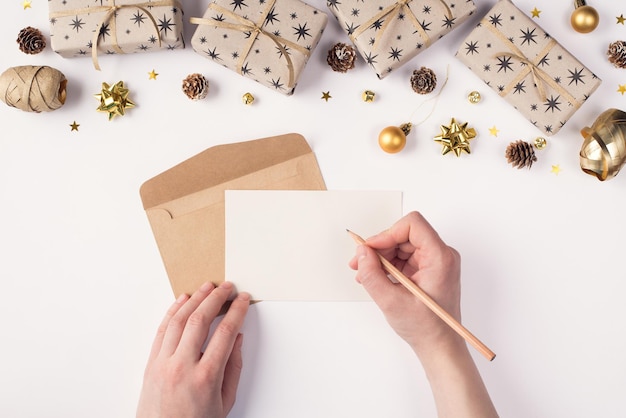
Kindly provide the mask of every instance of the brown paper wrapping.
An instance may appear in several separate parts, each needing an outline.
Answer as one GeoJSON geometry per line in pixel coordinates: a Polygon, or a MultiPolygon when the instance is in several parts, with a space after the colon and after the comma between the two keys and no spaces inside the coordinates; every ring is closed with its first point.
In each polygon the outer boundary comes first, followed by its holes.
{"type": "Polygon", "coordinates": [[[488,85],[529,120],[546,135],[556,134],[601,83],[600,79],[532,20],[521,11],[509,0],[500,0],[487,14],[480,23],[461,44],[455,55],[488,85]]]}
{"type": "Polygon", "coordinates": [[[9,106],[18,108],[24,111],[31,112],[53,111],[62,106],[65,102],[67,81],[63,73],[51,67],[45,66],[19,66],[10,68],[0,75],[0,99],[9,106]]]}

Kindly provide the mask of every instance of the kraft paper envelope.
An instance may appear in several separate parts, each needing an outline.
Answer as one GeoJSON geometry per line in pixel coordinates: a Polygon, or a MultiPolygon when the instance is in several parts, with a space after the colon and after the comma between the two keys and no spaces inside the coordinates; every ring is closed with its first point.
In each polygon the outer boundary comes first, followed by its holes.
{"type": "Polygon", "coordinates": [[[223,282],[225,275],[225,190],[271,190],[325,190],[325,184],[314,154],[304,138],[298,134],[293,133],[238,143],[221,145],[210,148],[147,181],[141,186],[140,195],[175,295],[184,293],[191,294],[204,282],[211,281],[216,284],[223,282]]]}

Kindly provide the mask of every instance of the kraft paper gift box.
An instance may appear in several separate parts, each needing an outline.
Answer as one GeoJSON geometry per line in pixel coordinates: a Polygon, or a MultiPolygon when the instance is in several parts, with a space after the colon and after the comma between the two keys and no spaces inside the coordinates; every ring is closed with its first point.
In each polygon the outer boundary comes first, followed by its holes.
{"type": "Polygon", "coordinates": [[[456,56],[487,84],[538,128],[547,135],[556,134],[602,82],[602,81],[546,32],[508,0],[500,0],[487,14],[478,25],[461,44],[456,56]]]}
{"type": "Polygon", "coordinates": [[[380,79],[406,63],[439,39],[460,25],[472,15],[476,8],[474,2],[470,0],[402,0],[398,1],[390,0],[327,0],[327,6],[351,40],[366,63],[372,67],[380,79]]]}
{"type": "Polygon", "coordinates": [[[145,182],[140,188],[140,195],[175,296],[183,293],[192,294],[203,282],[210,281],[217,285],[225,280],[225,190],[326,190],[325,184],[314,154],[306,141],[301,135],[292,133],[278,136],[212,147],[145,182]]]}
{"type": "Polygon", "coordinates": [[[181,3],[177,0],[95,0],[48,0],[49,14],[51,29],[51,44],[54,51],[66,58],[85,56],[91,56],[97,69],[97,54],[119,54],[150,51],[161,49],[173,49],[184,48],[182,10],[181,3]]]}
{"type": "Polygon", "coordinates": [[[195,31],[191,41],[193,50],[209,59],[281,93],[291,95],[308,60],[315,49],[325,28],[328,18],[325,13],[299,0],[274,0],[246,2],[242,0],[217,0],[209,4],[203,18],[191,18],[189,22],[199,25],[195,31]]]}

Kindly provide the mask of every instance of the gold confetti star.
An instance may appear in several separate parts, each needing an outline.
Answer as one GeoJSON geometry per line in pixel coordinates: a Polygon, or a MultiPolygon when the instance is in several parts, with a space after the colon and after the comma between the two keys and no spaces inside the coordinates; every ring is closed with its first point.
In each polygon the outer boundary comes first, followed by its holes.
{"type": "Polygon", "coordinates": [[[497,137],[498,135],[499,130],[497,129],[495,125],[491,128],[489,128],[490,135],[497,137]]]}
{"type": "Polygon", "coordinates": [[[541,12],[540,10],[539,10],[535,7],[531,12],[533,18],[538,18],[541,16],[539,16],[541,12]]]}
{"type": "Polygon", "coordinates": [[[327,92],[322,92],[322,96],[321,99],[323,99],[327,102],[331,97],[332,99],[332,97],[329,92],[329,91],[327,92]]]}
{"type": "Polygon", "coordinates": [[[159,74],[155,72],[154,68],[152,71],[148,73],[149,75],[149,79],[152,80],[156,80],[158,75],[159,75],[159,74]]]}
{"type": "Polygon", "coordinates": [[[69,125],[71,127],[71,131],[78,131],[78,127],[81,126],[75,122],[77,121],[74,121],[73,123],[69,125]]]}
{"type": "Polygon", "coordinates": [[[558,175],[561,171],[560,165],[556,164],[558,165],[552,165],[551,172],[551,173],[555,173],[553,174],[558,175]]]}
{"type": "Polygon", "coordinates": [[[619,85],[617,92],[621,93],[623,96],[625,92],[626,94],[626,85],[619,85]]]}
{"type": "Polygon", "coordinates": [[[24,0],[22,4],[23,5],[23,9],[25,10],[31,8],[31,0],[24,0]]]}
{"type": "Polygon", "coordinates": [[[620,24],[624,25],[626,20],[622,13],[620,16],[616,17],[617,21],[616,24],[620,24]]]}

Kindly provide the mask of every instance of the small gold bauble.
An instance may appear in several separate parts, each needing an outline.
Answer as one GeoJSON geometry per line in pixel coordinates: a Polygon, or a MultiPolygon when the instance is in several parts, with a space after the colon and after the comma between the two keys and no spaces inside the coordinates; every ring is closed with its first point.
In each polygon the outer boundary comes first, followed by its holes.
{"type": "Polygon", "coordinates": [[[381,131],[378,138],[379,145],[382,149],[384,151],[388,153],[396,153],[401,151],[405,147],[406,143],[406,136],[405,132],[401,127],[395,126],[388,126],[381,131]]]}
{"type": "Polygon", "coordinates": [[[597,11],[592,6],[587,6],[585,0],[575,0],[575,9],[571,16],[571,25],[578,33],[588,33],[593,31],[598,26],[600,17],[597,11]]]}
{"type": "Polygon", "coordinates": [[[534,144],[537,149],[540,150],[544,149],[547,145],[547,141],[545,138],[541,137],[537,137],[534,141],[534,144]]]}
{"type": "Polygon", "coordinates": [[[363,101],[368,102],[373,102],[375,98],[375,94],[374,92],[369,90],[365,90],[362,94],[362,97],[363,101]]]}
{"type": "Polygon", "coordinates": [[[255,98],[254,97],[250,92],[246,93],[242,96],[242,100],[245,105],[250,105],[254,102],[255,98]]]}
{"type": "Polygon", "coordinates": [[[468,101],[473,104],[476,104],[480,102],[481,98],[481,94],[477,91],[472,91],[468,96],[468,101]]]}

